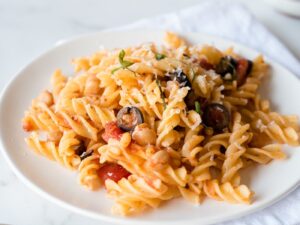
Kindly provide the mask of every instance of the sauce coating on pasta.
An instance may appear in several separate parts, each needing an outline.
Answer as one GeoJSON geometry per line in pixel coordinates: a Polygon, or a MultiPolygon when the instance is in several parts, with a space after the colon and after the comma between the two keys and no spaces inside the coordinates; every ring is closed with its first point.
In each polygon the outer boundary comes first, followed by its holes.
{"type": "Polygon", "coordinates": [[[231,48],[223,50],[207,45],[190,45],[182,38],[172,33],[166,33],[164,45],[159,46],[154,43],[147,43],[122,49],[102,50],[90,56],[82,57],[72,60],[75,67],[74,76],[67,76],[59,69],[54,72],[51,79],[52,88],[43,92],[33,100],[22,121],[23,128],[29,135],[25,140],[28,146],[37,153],[77,172],[79,183],[90,190],[96,190],[104,186],[109,196],[115,200],[116,204],[112,209],[114,214],[128,215],[140,213],[147,208],[157,208],[163,202],[180,196],[197,205],[205,197],[234,203],[251,204],[253,193],[250,188],[242,183],[242,170],[246,167],[269,163],[273,160],[281,160],[286,157],[281,144],[295,146],[299,145],[299,128],[297,116],[281,114],[272,110],[271,103],[259,95],[258,90],[263,80],[269,73],[269,68],[261,55],[251,60],[239,55],[231,48]]]}

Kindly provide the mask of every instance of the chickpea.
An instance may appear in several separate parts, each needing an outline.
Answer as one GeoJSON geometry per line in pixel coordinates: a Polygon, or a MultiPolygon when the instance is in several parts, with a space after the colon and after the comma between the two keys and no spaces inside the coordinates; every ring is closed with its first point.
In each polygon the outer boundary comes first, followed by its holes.
{"type": "Polygon", "coordinates": [[[163,150],[160,150],[158,151],[150,157],[150,166],[155,169],[159,170],[164,168],[168,163],[169,165],[170,157],[167,151],[163,150]]]}
{"type": "Polygon", "coordinates": [[[48,106],[51,106],[54,102],[52,93],[46,90],[47,91],[44,91],[39,95],[37,99],[39,102],[43,102],[44,103],[48,106]]]}
{"type": "Polygon", "coordinates": [[[100,82],[99,79],[95,76],[89,76],[87,79],[85,89],[85,91],[84,91],[86,95],[94,95],[99,94],[100,89],[99,84],[100,86],[100,82]]]}
{"type": "Polygon", "coordinates": [[[155,144],[156,140],[156,134],[154,130],[150,128],[149,128],[148,124],[144,123],[137,125],[134,130],[132,134],[132,139],[138,143],[140,145],[155,144]]]}

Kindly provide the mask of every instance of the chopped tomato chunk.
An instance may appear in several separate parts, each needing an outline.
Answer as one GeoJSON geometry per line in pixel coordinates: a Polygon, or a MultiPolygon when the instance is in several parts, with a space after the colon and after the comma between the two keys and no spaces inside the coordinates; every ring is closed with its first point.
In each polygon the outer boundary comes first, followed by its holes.
{"type": "Polygon", "coordinates": [[[107,163],[100,168],[98,174],[101,180],[104,182],[108,179],[110,179],[116,182],[117,182],[123,178],[127,178],[127,177],[132,174],[130,173],[120,165],[113,163],[107,163]]]}
{"type": "Polygon", "coordinates": [[[120,140],[123,133],[123,131],[117,126],[117,122],[110,122],[105,125],[105,130],[103,134],[102,133],[102,137],[107,143],[110,138],[111,138],[115,139],[120,140]]]}
{"type": "Polygon", "coordinates": [[[214,69],[214,65],[210,63],[205,59],[201,59],[200,64],[200,66],[206,70],[214,69]]]}
{"type": "Polygon", "coordinates": [[[250,71],[252,66],[251,61],[250,61],[246,59],[239,59],[237,62],[236,73],[237,71],[237,84],[238,86],[242,85],[246,81],[247,75],[248,75],[250,71]]]}

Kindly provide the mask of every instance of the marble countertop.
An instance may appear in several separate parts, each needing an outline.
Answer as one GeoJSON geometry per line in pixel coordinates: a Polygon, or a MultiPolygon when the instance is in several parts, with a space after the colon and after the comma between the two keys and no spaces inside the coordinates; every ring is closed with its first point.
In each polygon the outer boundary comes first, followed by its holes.
{"type": "MultiPolygon", "coordinates": [[[[0,0],[0,60],[1,64],[0,71],[0,89],[2,90],[7,82],[18,70],[40,54],[53,46],[57,41],[71,36],[100,30],[133,22],[141,18],[173,11],[198,3],[200,0],[162,0],[128,0],[124,1],[118,0],[88,0],[84,1],[78,0],[42,0],[0,0]]],[[[0,155],[0,224],[29,225],[41,224],[50,225],[105,224],[100,222],[78,215],[49,202],[30,190],[16,178],[4,160],[0,155]]],[[[248,1],[244,0],[232,0],[245,3],[255,16],[286,44],[299,60],[300,58],[300,20],[280,14],[259,0],[248,1]]]]}

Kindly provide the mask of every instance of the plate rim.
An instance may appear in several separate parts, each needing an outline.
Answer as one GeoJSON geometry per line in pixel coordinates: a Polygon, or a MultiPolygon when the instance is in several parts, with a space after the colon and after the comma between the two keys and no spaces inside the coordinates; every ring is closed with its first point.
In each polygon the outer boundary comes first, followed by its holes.
{"type": "MultiPolygon", "coordinates": [[[[48,200],[64,208],[83,216],[86,216],[93,219],[107,221],[105,222],[124,224],[152,224],[155,222],[137,219],[133,217],[116,217],[112,215],[106,215],[101,213],[93,212],[87,209],[80,208],[49,193],[29,179],[23,172],[19,170],[6,149],[3,139],[3,129],[0,125],[0,150],[10,168],[13,172],[24,184],[43,198],[48,200]]],[[[72,37],[60,40],[36,57],[32,59],[17,71],[6,84],[0,94],[0,116],[3,112],[3,104],[7,91],[18,77],[28,68],[37,61],[64,45],[94,36],[106,34],[113,34],[136,33],[144,32],[160,34],[165,32],[161,30],[150,30],[136,29],[132,31],[101,31],[72,36],[72,37]]],[[[221,222],[225,222],[229,220],[240,218],[246,216],[270,206],[282,199],[296,189],[300,184],[300,180],[299,180],[285,191],[271,200],[253,208],[250,208],[242,212],[236,212],[229,215],[218,218],[210,218],[200,222],[204,224],[211,224],[221,222]]],[[[189,39],[190,36],[197,36],[212,40],[216,42],[225,42],[238,48],[242,48],[253,53],[260,54],[260,52],[255,49],[246,46],[236,41],[218,36],[205,34],[198,32],[177,32],[178,33],[189,39]]],[[[264,55],[264,58],[284,71],[292,75],[292,77],[296,78],[297,82],[300,82],[300,78],[290,71],[275,60],[264,55]]],[[[165,220],[158,222],[161,224],[181,224],[183,221],[191,225],[200,221],[198,217],[189,219],[169,222],[165,220]]]]}

